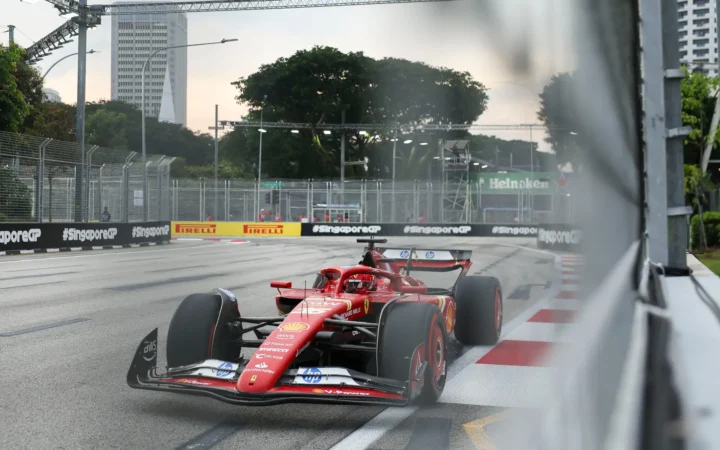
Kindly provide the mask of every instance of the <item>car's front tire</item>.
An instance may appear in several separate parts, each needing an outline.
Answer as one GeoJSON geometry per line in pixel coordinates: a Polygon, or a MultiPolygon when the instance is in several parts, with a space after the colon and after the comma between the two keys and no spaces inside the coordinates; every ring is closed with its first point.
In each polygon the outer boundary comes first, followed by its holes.
{"type": "Polygon", "coordinates": [[[382,324],[379,346],[379,376],[402,381],[408,381],[412,384],[417,375],[418,357],[428,362],[424,376],[425,381],[421,392],[415,398],[415,403],[426,404],[434,404],[443,392],[447,375],[446,369],[447,345],[447,332],[442,312],[433,304],[414,303],[398,303],[390,305],[382,324]]]}
{"type": "MultiPolygon", "coordinates": [[[[222,297],[218,294],[192,294],[184,299],[176,310],[171,320],[167,337],[167,362],[170,367],[184,366],[210,359],[217,359],[225,361],[234,361],[238,356],[240,350],[228,342],[212,343],[216,337],[216,328],[222,305],[222,297]]],[[[219,336],[227,336],[224,332],[219,336]]]]}

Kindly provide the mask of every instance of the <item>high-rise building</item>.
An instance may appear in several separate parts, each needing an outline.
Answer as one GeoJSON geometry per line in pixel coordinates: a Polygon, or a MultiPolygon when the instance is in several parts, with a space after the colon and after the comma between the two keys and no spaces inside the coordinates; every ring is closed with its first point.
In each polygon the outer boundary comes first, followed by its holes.
{"type": "MultiPolygon", "coordinates": [[[[141,88],[141,79],[143,65],[152,52],[166,47],[187,45],[187,19],[185,14],[138,14],[112,16],[112,56],[111,75],[112,79],[111,96],[113,100],[120,100],[136,105],[139,109],[142,103],[141,88]]],[[[187,47],[160,51],[152,57],[145,69],[145,112],[147,117],[155,117],[161,120],[186,125],[187,81],[187,47]]]]}
{"type": "Polygon", "coordinates": [[[692,71],[701,71],[714,76],[718,76],[718,49],[716,0],[678,0],[679,26],[680,61],[692,71]]]}

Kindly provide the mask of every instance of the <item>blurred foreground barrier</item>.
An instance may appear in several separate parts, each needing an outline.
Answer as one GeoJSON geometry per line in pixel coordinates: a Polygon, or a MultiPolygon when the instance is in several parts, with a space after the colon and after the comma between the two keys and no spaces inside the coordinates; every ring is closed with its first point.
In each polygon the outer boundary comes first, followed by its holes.
{"type": "Polygon", "coordinates": [[[535,226],[521,225],[461,224],[424,224],[382,223],[358,224],[350,223],[302,223],[301,228],[301,236],[429,236],[506,237],[537,237],[538,230],[535,226]]]}
{"type": "Polygon", "coordinates": [[[0,223],[0,255],[15,254],[23,252],[41,252],[70,249],[82,249],[87,250],[95,248],[111,247],[127,247],[135,245],[144,245],[166,243],[170,241],[170,221],[157,221],[155,222],[121,223],[0,223]]]}
{"type": "Polygon", "coordinates": [[[559,224],[551,225],[538,225],[537,230],[537,244],[538,248],[571,252],[580,252],[583,240],[583,234],[581,230],[571,225],[559,224]]]}

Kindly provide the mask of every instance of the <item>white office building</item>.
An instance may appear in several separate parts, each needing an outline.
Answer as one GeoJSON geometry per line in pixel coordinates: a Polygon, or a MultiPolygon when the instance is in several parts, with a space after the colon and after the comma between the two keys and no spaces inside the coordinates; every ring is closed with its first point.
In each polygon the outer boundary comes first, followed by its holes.
{"type": "Polygon", "coordinates": [[[717,27],[717,13],[715,0],[678,0],[679,25],[680,61],[692,71],[699,70],[714,76],[718,76],[718,50],[717,27]]]}
{"type": "MultiPolygon", "coordinates": [[[[151,53],[162,48],[187,44],[187,19],[185,14],[145,14],[139,13],[134,15],[122,15],[112,16],[111,96],[113,100],[125,101],[141,108],[141,79],[143,64],[151,53]]],[[[145,68],[145,112],[148,117],[155,117],[167,122],[177,123],[186,126],[187,80],[187,47],[157,52],[145,68]]]]}

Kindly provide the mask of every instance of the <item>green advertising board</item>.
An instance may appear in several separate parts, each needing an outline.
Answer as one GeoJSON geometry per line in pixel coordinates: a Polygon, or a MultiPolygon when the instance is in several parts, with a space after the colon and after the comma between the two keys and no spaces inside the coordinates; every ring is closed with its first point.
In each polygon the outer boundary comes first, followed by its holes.
{"type": "Polygon", "coordinates": [[[480,184],[481,193],[495,193],[500,194],[517,193],[523,191],[532,191],[537,194],[551,194],[555,192],[557,188],[557,181],[559,177],[558,173],[537,172],[533,173],[529,172],[516,172],[512,173],[480,173],[476,175],[474,181],[480,184]]]}

